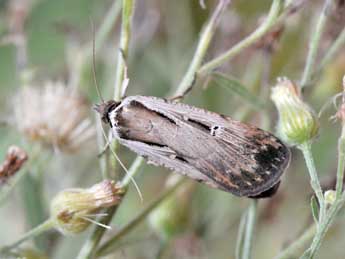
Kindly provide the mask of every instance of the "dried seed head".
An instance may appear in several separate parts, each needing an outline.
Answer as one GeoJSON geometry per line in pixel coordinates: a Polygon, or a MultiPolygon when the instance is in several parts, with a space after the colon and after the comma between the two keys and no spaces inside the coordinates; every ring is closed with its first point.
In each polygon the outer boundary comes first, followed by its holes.
{"type": "Polygon", "coordinates": [[[276,86],[272,88],[271,98],[275,104],[279,113],[278,131],[282,138],[290,145],[298,145],[310,140],[318,134],[319,124],[317,117],[313,111],[302,99],[295,85],[289,80],[285,78],[279,80],[276,86]]]}
{"type": "Polygon", "coordinates": [[[22,166],[26,161],[27,161],[28,157],[25,151],[20,148],[16,146],[10,146],[8,149],[5,160],[4,161],[0,166],[0,182],[5,181],[7,181],[9,177],[13,176],[22,166]]]}
{"type": "Polygon", "coordinates": [[[324,194],[326,204],[332,205],[335,202],[336,198],[336,192],[333,190],[327,190],[324,194]]]}
{"type": "Polygon", "coordinates": [[[92,220],[102,208],[107,208],[117,204],[122,200],[123,189],[118,186],[112,181],[108,180],[105,180],[100,183],[96,184],[88,189],[70,189],[60,192],[53,200],[51,204],[51,217],[55,224],[56,228],[64,234],[75,234],[84,231],[90,224],[92,220]]]}
{"type": "Polygon", "coordinates": [[[59,149],[63,151],[76,151],[84,143],[92,137],[95,132],[90,120],[87,118],[88,108],[87,104],[84,99],[73,91],[67,88],[62,83],[56,82],[57,83],[47,82],[44,87],[40,89],[29,86],[25,87],[15,96],[14,101],[15,123],[19,131],[23,133],[27,138],[33,141],[37,141],[45,145],[59,149]]]}

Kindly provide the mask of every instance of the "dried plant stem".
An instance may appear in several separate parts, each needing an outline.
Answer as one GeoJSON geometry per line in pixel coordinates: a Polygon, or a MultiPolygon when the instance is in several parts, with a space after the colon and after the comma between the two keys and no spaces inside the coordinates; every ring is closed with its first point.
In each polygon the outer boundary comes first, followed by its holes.
{"type": "Polygon", "coordinates": [[[27,232],[18,240],[12,244],[4,248],[5,250],[9,250],[13,249],[17,247],[21,244],[29,239],[30,239],[34,238],[43,233],[52,229],[53,228],[55,223],[50,219],[49,219],[27,232]]]}
{"type": "Polygon", "coordinates": [[[301,252],[306,246],[314,236],[316,232],[316,225],[314,224],[307,229],[306,229],[302,235],[288,246],[288,247],[279,253],[274,259],[286,259],[295,258],[297,253],[301,252]]]}
{"type": "Polygon", "coordinates": [[[332,2],[332,0],[325,0],[325,2],[322,10],[320,16],[318,16],[318,21],[316,25],[315,31],[312,31],[311,39],[310,40],[309,45],[309,49],[305,66],[301,80],[300,85],[301,89],[308,85],[311,79],[313,72],[317,56],[317,53],[321,37],[325,27],[327,19],[327,12],[332,2]]]}
{"type": "Polygon", "coordinates": [[[154,209],[163,201],[172,195],[178,187],[182,185],[185,181],[185,180],[186,179],[182,178],[173,185],[165,190],[154,200],[144,209],[141,212],[125,225],[118,230],[114,235],[114,236],[104,243],[97,251],[96,255],[99,256],[104,256],[109,253],[113,251],[116,247],[117,241],[121,238],[127,234],[145,219],[148,214],[154,209]]]}
{"type": "Polygon", "coordinates": [[[270,11],[265,21],[251,34],[231,48],[227,51],[216,58],[203,65],[197,73],[204,74],[211,71],[225,63],[245,49],[254,43],[274,26],[276,22],[280,12],[282,10],[284,2],[283,0],[274,0],[271,6],[270,11]]]}
{"type": "Polygon", "coordinates": [[[132,18],[134,10],[135,0],[122,0],[122,21],[120,38],[120,42],[119,46],[117,63],[116,76],[114,90],[114,101],[121,101],[122,90],[122,86],[126,71],[126,59],[128,55],[129,49],[129,45],[131,34],[132,22],[132,18]]]}
{"type": "Polygon", "coordinates": [[[210,43],[212,38],[214,34],[220,17],[230,2],[230,0],[219,0],[219,3],[209,21],[205,26],[201,33],[199,41],[193,58],[189,66],[187,71],[177,89],[175,92],[175,96],[181,96],[192,86],[194,81],[195,81],[197,72],[205,56],[210,43]]]}

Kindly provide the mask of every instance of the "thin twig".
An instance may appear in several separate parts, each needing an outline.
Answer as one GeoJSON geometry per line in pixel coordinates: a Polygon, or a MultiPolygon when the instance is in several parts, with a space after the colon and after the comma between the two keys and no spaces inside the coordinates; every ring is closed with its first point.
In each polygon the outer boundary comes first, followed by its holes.
{"type": "Polygon", "coordinates": [[[120,41],[118,53],[115,83],[114,88],[114,101],[120,101],[122,96],[122,85],[125,78],[126,66],[126,60],[128,56],[129,48],[129,44],[131,36],[132,18],[134,10],[135,0],[123,0],[122,5],[122,23],[121,28],[120,41]]]}
{"type": "Polygon", "coordinates": [[[320,65],[317,70],[317,71],[321,71],[325,66],[333,60],[341,48],[345,46],[345,27],[330,47],[324,56],[320,63],[320,65]]]}
{"type": "Polygon", "coordinates": [[[210,43],[212,38],[214,34],[220,17],[230,2],[230,0],[220,0],[216,8],[209,21],[204,28],[201,33],[195,53],[186,73],[175,92],[175,96],[183,96],[188,89],[192,87],[193,83],[196,79],[196,74],[199,69],[202,62],[205,56],[210,43]]]}
{"type": "Polygon", "coordinates": [[[305,66],[303,74],[301,79],[300,86],[301,89],[308,85],[311,80],[312,75],[315,68],[315,64],[317,56],[317,53],[321,37],[323,33],[326,24],[327,18],[327,12],[332,2],[332,0],[325,0],[325,2],[320,15],[318,17],[318,21],[316,26],[315,31],[312,32],[311,39],[309,43],[309,49],[305,66]]]}
{"type": "Polygon", "coordinates": [[[274,26],[279,14],[283,7],[283,0],[274,0],[272,4],[268,15],[265,21],[252,33],[227,51],[216,58],[203,65],[199,70],[198,73],[203,74],[207,73],[227,62],[246,48],[252,45],[274,26]]]}
{"type": "Polygon", "coordinates": [[[251,258],[252,250],[252,246],[254,230],[256,220],[257,204],[257,200],[252,200],[250,205],[248,209],[246,224],[245,230],[245,234],[244,238],[243,243],[242,259],[249,259],[251,258]]]}
{"type": "Polygon", "coordinates": [[[297,254],[297,253],[301,252],[301,250],[305,248],[308,243],[312,239],[316,232],[316,225],[314,224],[304,231],[302,235],[293,242],[286,248],[277,255],[274,259],[285,259],[296,258],[297,254]]]}

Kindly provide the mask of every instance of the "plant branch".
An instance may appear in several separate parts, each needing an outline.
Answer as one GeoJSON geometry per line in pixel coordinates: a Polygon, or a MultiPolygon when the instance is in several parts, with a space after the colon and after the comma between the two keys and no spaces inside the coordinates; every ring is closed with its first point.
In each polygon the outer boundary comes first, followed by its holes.
{"type": "Polygon", "coordinates": [[[230,2],[230,0],[220,0],[214,12],[209,21],[205,26],[201,33],[199,41],[193,58],[190,64],[186,73],[175,92],[175,96],[183,96],[186,91],[191,87],[196,79],[196,75],[199,68],[205,56],[210,43],[213,36],[215,32],[219,19],[226,8],[230,2]]]}
{"type": "Polygon", "coordinates": [[[122,96],[122,85],[125,78],[126,68],[126,60],[128,56],[129,48],[129,44],[131,35],[132,19],[134,8],[135,0],[123,0],[122,5],[122,23],[121,28],[120,41],[118,53],[117,65],[116,72],[116,76],[114,90],[114,101],[120,101],[122,96]]]}
{"type": "Polygon", "coordinates": [[[322,68],[332,61],[341,48],[342,47],[344,47],[345,43],[345,28],[344,28],[337,38],[329,48],[328,50],[321,61],[320,64],[319,68],[316,70],[318,71],[322,70],[322,68]]]}
{"type": "Polygon", "coordinates": [[[242,255],[241,259],[249,259],[251,258],[253,237],[256,219],[257,207],[257,200],[252,200],[250,206],[249,206],[246,220],[245,233],[243,243],[243,248],[242,255]]]}
{"type": "Polygon", "coordinates": [[[199,70],[198,73],[203,74],[207,73],[211,71],[220,66],[234,57],[238,54],[244,49],[248,47],[254,43],[259,39],[274,26],[279,14],[283,7],[283,0],[274,0],[271,6],[268,16],[264,22],[251,34],[231,48],[227,51],[216,58],[203,65],[199,70]]]}
{"type": "Polygon", "coordinates": [[[308,242],[312,239],[316,232],[316,225],[314,224],[307,229],[306,229],[302,235],[293,242],[286,248],[277,255],[274,259],[286,259],[295,258],[297,253],[303,249],[304,249],[308,242]]]}
{"type": "Polygon", "coordinates": [[[50,218],[39,225],[27,232],[18,240],[12,244],[8,246],[5,247],[5,250],[9,250],[13,249],[17,247],[21,244],[29,239],[30,239],[34,238],[43,233],[52,229],[53,228],[55,223],[50,218]]]}
{"type": "Polygon", "coordinates": [[[311,39],[309,43],[309,50],[307,56],[307,58],[304,70],[301,80],[300,85],[301,89],[308,85],[311,79],[316,61],[317,53],[321,37],[325,27],[327,19],[327,12],[329,7],[332,2],[332,0],[325,0],[325,2],[321,12],[320,16],[318,16],[318,21],[316,25],[315,31],[312,32],[311,39]]]}
{"type": "Polygon", "coordinates": [[[311,150],[311,146],[310,142],[308,142],[299,146],[299,147],[302,152],[307,166],[311,181],[311,185],[315,193],[319,203],[320,207],[320,212],[319,221],[320,223],[323,219],[325,214],[325,206],[323,193],[321,187],[316,170],[314,161],[311,150]]]}

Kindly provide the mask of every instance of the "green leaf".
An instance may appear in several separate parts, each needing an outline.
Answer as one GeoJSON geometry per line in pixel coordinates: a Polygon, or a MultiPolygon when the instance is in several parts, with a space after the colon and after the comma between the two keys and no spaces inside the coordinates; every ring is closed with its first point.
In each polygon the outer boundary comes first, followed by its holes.
{"type": "Polygon", "coordinates": [[[265,103],[260,98],[256,96],[252,93],[237,79],[227,75],[217,72],[216,72],[212,74],[213,78],[213,80],[212,80],[215,84],[220,86],[229,91],[233,94],[240,96],[242,99],[251,105],[255,108],[260,109],[265,109],[265,103]]]}
{"type": "Polygon", "coordinates": [[[313,217],[314,220],[316,224],[318,224],[319,212],[319,207],[318,202],[314,194],[311,198],[311,209],[313,217]]]}

